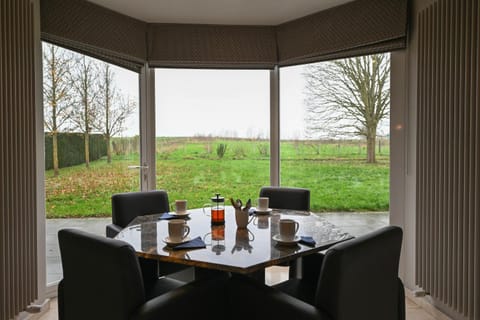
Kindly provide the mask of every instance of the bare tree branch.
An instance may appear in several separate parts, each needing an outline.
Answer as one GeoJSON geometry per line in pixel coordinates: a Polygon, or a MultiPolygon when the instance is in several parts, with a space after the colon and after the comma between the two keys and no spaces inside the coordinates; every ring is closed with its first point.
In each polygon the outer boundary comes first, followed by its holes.
{"type": "Polygon", "coordinates": [[[306,80],[306,97],[305,101],[307,114],[306,118],[307,126],[307,136],[321,138],[330,138],[342,136],[364,136],[367,141],[367,162],[375,162],[375,142],[379,123],[389,117],[390,92],[389,87],[390,63],[388,54],[375,54],[370,55],[308,65],[305,69],[304,75],[306,80]]]}
{"type": "Polygon", "coordinates": [[[102,132],[105,138],[107,146],[107,160],[109,164],[111,161],[111,138],[119,134],[125,130],[125,119],[132,114],[136,108],[136,103],[128,98],[124,98],[115,86],[115,75],[108,63],[103,63],[101,67],[99,90],[99,112],[97,125],[97,129],[102,132]]]}

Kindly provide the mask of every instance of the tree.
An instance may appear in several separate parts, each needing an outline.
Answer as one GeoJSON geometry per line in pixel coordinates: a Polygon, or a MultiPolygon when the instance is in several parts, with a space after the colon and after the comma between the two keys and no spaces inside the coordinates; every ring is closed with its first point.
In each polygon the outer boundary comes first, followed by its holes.
{"type": "Polygon", "coordinates": [[[44,122],[45,130],[51,134],[52,138],[52,153],[54,176],[59,176],[58,146],[58,133],[67,125],[70,118],[72,102],[72,89],[69,70],[71,66],[72,55],[65,50],[52,44],[43,43],[43,89],[44,111],[44,122]]]}
{"type": "Polygon", "coordinates": [[[375,153],[375,145],[378,127],[381,121],[389,117],[390,92],[389,83],[390,63],[388,54],[375,54],[367,56],[357,57],[309,65],[306,69],[305,75],[306,79],[306,90],[307,130],[310,135],[326,137],[355,135],[365,137],[367,142],[367,162],[372,163],[376,162],[375,153]]]}
{"type": "Polygon", "coordinates": [[[135,101],[122,97],[115,86],[114,77],[115,76],[108,63],[103,63],[102,66],[101,76],[99,86],[99,121],[100,119],[98,130],[102,132],[106,141],[107,151],[107,162],[111,164],[111,138],[120,133],[125,129],[124,125],[127,117],[132,114],[136,107],[135,101]]]}
{"type": "Polygon", "coordinates": [[[95,121],[97,121],[98,110],[96,106],[98,94],[98,87],[97,82],[98,72],[98,68],[94,60],[83,55],[80,55],[75,64],[72,84],[75,91],[75,107],[72,112],[72,120],[78,130],[82,132],[84,136],[85,160],[86,167],[88,168],[90,160],[89,149],[89,137],[92,129],[96,127],[95,121]]]}

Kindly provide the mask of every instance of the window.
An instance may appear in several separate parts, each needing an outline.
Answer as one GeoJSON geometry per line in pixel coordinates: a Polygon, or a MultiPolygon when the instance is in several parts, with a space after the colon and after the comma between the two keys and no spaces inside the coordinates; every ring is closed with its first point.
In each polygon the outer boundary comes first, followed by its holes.
{"type": "Polygon", "coordinates": [[[284,68],[280,69],[280,90],[281,166],[280,181],[283,186],[305,187],[311,189],[311,207],[313,211],[387,211],[389,207],[389,86],[390,68],[389,54],[374,55],[284,68]]]}
{"type": "Polygon", "coordinates": [[[202,207],[216,192],[226,197],[240,198],[244,201],[249,198],[256,199],[260,187],[269,183],[269,70],[204,70],[182,69],[156,69],[155,77],[156,91],[156,153],[157,189],[167,189],[170,199],[188,199],[188,207],[202,207]]]}
{"type": "Polygon", "coordinates": [[[62,277],[61,264],[57,241],[57,230],[66,227],[85,227],[80,219],[55,219],[65,218],[106,217],[86,231],[104,234],[106,224],[111,221],[111,203],[110,198],[113,193],[139,190],[140,186],[138,170],[128,170],[129,166],[138,166],[140,145],[139,133],[138,74],[62,48],[48,43],[43,43],[43,99],[45,142],[45,176],[47,231],[47,283],[55,282],[62,277]]]}

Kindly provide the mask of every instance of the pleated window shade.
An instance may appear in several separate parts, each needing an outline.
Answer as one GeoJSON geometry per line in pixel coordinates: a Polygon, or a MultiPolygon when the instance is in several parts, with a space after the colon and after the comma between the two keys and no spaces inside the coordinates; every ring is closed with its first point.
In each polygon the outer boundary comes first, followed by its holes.
{"type": "Polygon", "coordinates": [[[34,36],[34,9],[30,0],[2,0],[0,4],[0,146],[1,153],[0,162],[0,319],[11,319],[36,299],[37,291],[37,231],[35,152],[35,115],[34,36]]]}
{"type": "Polygon", "coordinates": [[[41,9],[42,39],[104,60],[137,71],[146,62],[155,67],[222,68],[236,68],[240,69],[261,68],[271,69],[276,65],[282,66],[320,61],[388,51],[405,48],[407,27],[407,0],[358,0],[276,26],[250,26],[146,23],[112,11],[84,0],[41,0],[41,9]]]}
{"type": "Polygon", "coordinates": [[[418,104],[417,185],[416,282],[435,299],[468,319],[480,319],[480,112],[480,37],[480,9],[478,0],[438,0],[418,14],[418,104]]]}
{"type": "Polygon", "coordinates": [[[146,23],[115,12],[83,0],[42,0],[40,4],[42,41],[43,40],[89,55],[134,71],[139,72],[146,61],[146,23]]]}
{"type": "Polygon", "coordinates": [[[277,26],[277,37],[279,57],[279,64],[283,66],[315,62],[390,51],[405,48],[406,44],[407,18],[407,0],[357,0],[295,20],[277,26]]]}

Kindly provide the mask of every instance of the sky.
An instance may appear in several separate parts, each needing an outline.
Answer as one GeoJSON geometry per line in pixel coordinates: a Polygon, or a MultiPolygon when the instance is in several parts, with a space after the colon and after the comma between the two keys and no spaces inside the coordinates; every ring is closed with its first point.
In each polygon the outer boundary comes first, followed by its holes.
{"type": "MultiPolygon", "coordinates": [[[[205,70],[183,69],[155,69],[156,100],[156,136],[218,136],[252,138],[269,138],[269,103],[270,83],[268,70],[205,70]]],[[[304,67],[290,67],[281,69],[281,131],[283,139],[303,137],[304,131],[304,117],[303,94],[304,81],[301,73],[304,67]]],[[[138,74],[115,66],[117,85],[120,90],[132,98],[138,99],[138,74]]],[[[138,134],[138,112],[128,120],[127,129],[123,135],[128,136],[138,134]]]]}
{"type": "MultiPolygon", "coordinates": [[[[269,97],[270,89],[269,70],[177,69],[155,69],[156,137],[165,137],[217,136],[237,138],[269,138],[269,97]]],[[[304,96],[305,92],[304,65],[280,68],[280,139],[306,139],[304,96]]],[[[138,101],[138,74],[118,67],[113,66],[116,77],[117,87],[132,99],[138,101]]],[[[139,110],[128,119],[122,136],[133,136],[139,134],[139,110]]],[[[379,127],[379,134],[388,134],[388,120],[379,127]]]]}

